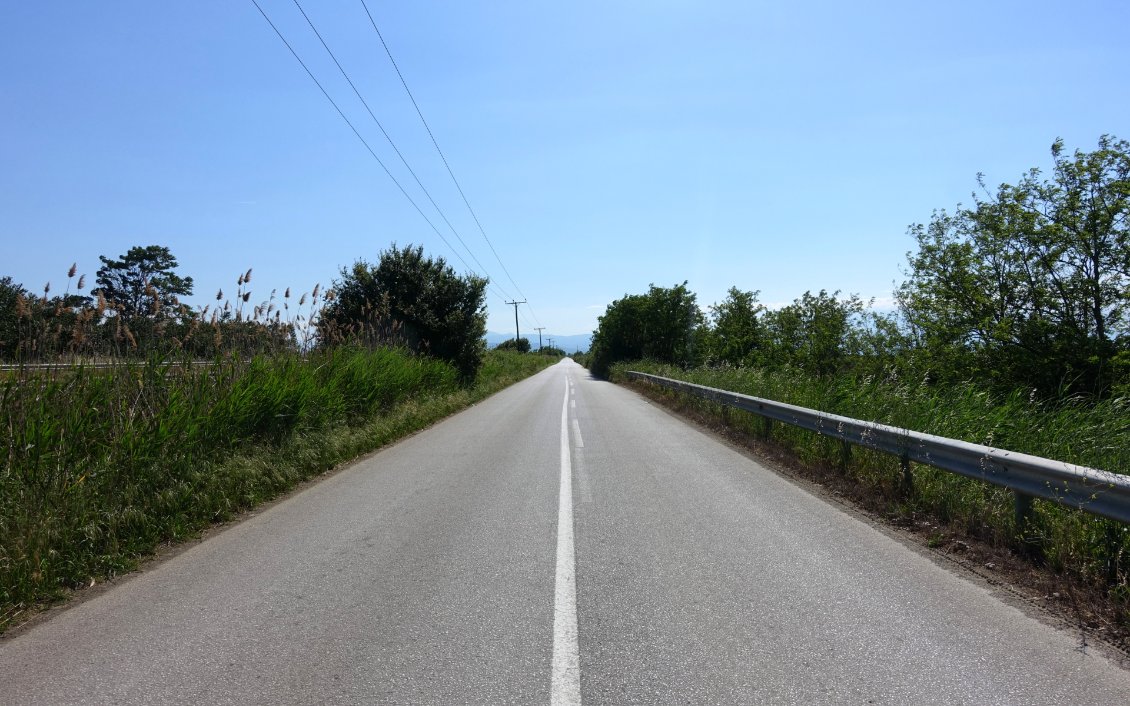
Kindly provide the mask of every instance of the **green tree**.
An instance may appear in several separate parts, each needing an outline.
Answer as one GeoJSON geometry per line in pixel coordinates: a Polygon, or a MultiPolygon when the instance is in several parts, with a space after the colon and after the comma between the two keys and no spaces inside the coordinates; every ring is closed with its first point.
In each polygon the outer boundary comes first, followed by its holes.
{"type": "Polygon", "coordinates": [[[528,338],[523,337],[516,339],[509,339],[500,343],[496,347],[497,349],[506,350],[512,350],[525,353],[531,351],[531,344],[528,338]]]}
{"type": "Polygon", "coordinates": [[[859,316],[853,316],[845,344],[850,360],[846,363],[854,374],[862,376],[888,377],[893,373],[898,375],[917,374],[912,365],[913,340],[896,312],[878,312],[867,309],[859,316]]]}
{"type": "Polygon", "coordinates": [[[856,294],[839,300],[839,292],[828,293],[822,289],[817,295],[807,291],[790,305],[766,313],[764,317],[768,352],[765,360],[770,364],[783,364],[795,366],[813,375],[824,376],[840,371],[849,359],[858,318],[863,314],[864,304],[856,294]]]}
{"type": "Polygon", "coordinates": [[[382,252],[377,266],[359,259],[351,268],[343,268],[333,286],[334,298],[323,308],[317,326],[322,344],[351,341],[375,345],[402,344],[415,351],[429,354],[452,363],[465,379],[473,378],[482,361],[486,328],[485,292],[488,280],[474,275],[460,276],[440,257],[424,257],[423,247],[410,245],[402,249],[394,245],[382,252]]]}
{"type": "Polygon", "coordinates": [[[35,295],[13,281],[11,277],[2,277],[0,281],[0,360],[41,360],[64,354],[94,351],[97,341],[94,311],[89,306],[89,298],[67,290],[61,295],[49,297],[50,285],[45,286],[42,296],[35,295]]]}
{"type": "Polygon", "coordinates": [[[627,296],[610,304],[599,320],[590,348],[592,373],[604,377],[613,362],[645,358],[687,366],[698,362],[704,318],[697,304],[695,294],[689,291],[684,283],[670,288],[661,288],[651,284],[647,294],[627,296]]]}
{"type": "Polygon", "coordinates": [[[1053,169],[1049,179],[1033,168],[1015,185],[1003,184],[991,193],[979,176],[984,198],[975,194],[973,207],[935,213],[928,226],[914,225],[909,229],[919,248],[909,256],[909,278],[898,290],[899,303],[917,341],[921,360],[942,377],[961,375],[981,377],[1004,387],[1033,386],[1052,394],[1066,385],[1077,391],[1101,393],[1112,385],[1113,360],[1124,348],[1130,305],[1130,144],[1104,135],[1095,151],[1066,154],[1060,139],[1052,145],[1053,169]]]}
{"type": "Polygon", "coordinates": [[[18,284],[9,276],[0,278],[0,359],[11,360],[16,358],[21,338],[21,320],[27,317],[29,300],[34,296],[18,284]]]}
{"type": "Polygon", "coordinates": [[[191,295],[193,288],[193,278],[179,276],[174,271],[178,264],[168,247],[152,245],[144,247],[136,246],[115,260],[100,255],[101,266],[96,275],[97,287],[91,293],[100,297],[127,321],[145,318],[152,319],[179,312],[178,297],[191,295]]]}
{"type": "Polygon", "coordinates": [[[766,309],[757,301],[758,291],[743,291],[731,286],[726,300],[710,307],[712,325],[707,336],[707,357],[711,362],[735,365],[755,365],[764,346],[764,328],[759,318],[766,309]]]}

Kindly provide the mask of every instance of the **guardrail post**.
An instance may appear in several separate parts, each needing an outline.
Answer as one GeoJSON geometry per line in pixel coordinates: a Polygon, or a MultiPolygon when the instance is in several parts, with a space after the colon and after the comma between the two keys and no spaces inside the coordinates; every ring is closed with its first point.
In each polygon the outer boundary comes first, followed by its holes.
{"type": "Polygon", "coordinates": [[[851,461],[852,451],[852,446],[850,442],[845,439],[840,441],[840,469],[841,473],[846,473],[851,461]]]}
{"type": "Polygon", "coordinates": [[[771,438],[773,421],[770,417],[762,416],[762,428],[761,435],[763,441],[767,441],[771,438]]]}
{"type": "Polygon", "coordinates": [[[1107,583],[1113,585],[1117,582],[1121,567],[1122,531],[1116,522],[1106,520],[1105,542],[1107,555],[1106,570],[1107,583]]]}
{"type": "Polygon", "coordinates": [[[1042,553],[1039,535],[1034,531],[1033,522],[1033,496],[1027,495],[1014,489],[1014,519],[1017,530],[1017,538],[1020,543],[1022,552],[1032,558],[1038,558],[1042,553]]]}
{"type": "Polygon", "coordinates": [[[903,495],[909,496],[913,491],[913,477],[909,455],[904,453],[900,459],[901,472],[900,485],[900,490],[903,495]]]}
{"type": "Polygon", "coordinates": [[[1032,517],[1033,497],[1022,493],[1019,491],[1013,491],[1014,497],[1014,515],[1017,528],[1021,536],[1025,536],[1032,517]]]}

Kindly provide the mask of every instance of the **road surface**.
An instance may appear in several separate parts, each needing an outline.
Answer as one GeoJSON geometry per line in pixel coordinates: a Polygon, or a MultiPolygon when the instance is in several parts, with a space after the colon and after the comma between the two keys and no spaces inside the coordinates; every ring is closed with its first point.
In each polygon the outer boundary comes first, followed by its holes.
{"type": "Polygon", "coordinates": [[[0,704],[152,703],[157,704],[570,704],[1130,704],[1130,674],[1072,636],[1034,619],[984,586],[952,573],[873,526],[819,499],[623,388],[591,379],[583,368],[568,360],[395,445],[12,638],[0,639],[0,704]]]}

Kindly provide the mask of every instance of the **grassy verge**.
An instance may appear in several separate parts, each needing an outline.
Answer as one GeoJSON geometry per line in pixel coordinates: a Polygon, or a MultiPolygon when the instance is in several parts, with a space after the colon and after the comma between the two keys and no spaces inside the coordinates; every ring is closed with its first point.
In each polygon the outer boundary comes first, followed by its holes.
{"type": "MultiPolygon", "coordinates": [[[[631,369],[853,417],[1121,473],[1130,467],[1130,402],[1120,399],[1098,403],[1066,402],[1050,406],[1023,392],[997,399],[972,384],[937,388],[916,381],[843,378],[814,379],[790,372],[770,372],[752,369],[682,369],[653,363],[639,362],[613,366],[612,379],[623,383],[625,371],[631,369]]],[[[818,470],[867,496],[869,507],[910,524],[928,517],[940,540],[947,533],[976,538],[1030,559],[1049,570],[1113,599],[1120,628],[1130,627],[1130,533],[1128,526],[1037,500],[1030,525],[1018,528],[1010,491],[925,466],[914,465],[913,493],[899,492],[899,459],[877,451],[855,447],[844,470],[840,442],[784,424],[773,424],[769,442],[788,451],[801,465],[818,470]]],[[[760,418],[700,400],[680,399],[681,403],[747,437],[759,437],[764,431],[760,418]]],[[[649,393],[675,399],[676,392],[649,393]]]]}
{"type": "Polygon", "coordinates": [[[64,369],[14,371],[0,379],[0,428],[8,449],[0,476],[0,632],[35,607],[95,580],[129,571],[159,544],[189,538],[211,523],[224,520],[341,463],[422,428],[552,364],[556,358],[490,351],[473,386],[461,386],[453,369],[445,363],[387,350],[337,350],[309,355],[261,357],[248,361],[226,359],[202,366],[178,366],[159,361],[95,369],[78,365],[64,369]]]}

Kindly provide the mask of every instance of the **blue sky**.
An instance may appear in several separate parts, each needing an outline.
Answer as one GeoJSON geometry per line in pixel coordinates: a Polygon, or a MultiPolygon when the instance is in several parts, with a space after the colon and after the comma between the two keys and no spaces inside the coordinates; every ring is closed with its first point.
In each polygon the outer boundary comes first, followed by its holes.
{"type": "MultiPolygon", "coordinates": [[[[436,155],[358,0],[307,0],[302,4],[414,170],[494,283],[489,302],[489,329],[511,331],[514,314],[505,297],[529,298],[520,311],[524,336],[538,324],[559,335],[590,332],[610,300],[686,279],[705,309],[732,286],[760,290],[762,302],[781,303],[822,288],[888,301],[912,243],[905,227],[969,199],[981,171],[990,184],[1016,181],[1028,167],[1049,167],[1052,140],[1090,150],[1102,133],[1129,138],[1130,5],[1123,2],[588,2],[367,2],[380,29],[513,283],[496,261],[436,155]]],[[[253,300],[266,299],[272,288],[312,289],[358,258],[373,260],[391,243],[415,243],[467,270],[381,169],[303,71],[249,0],[56,2],[8,3],[0,15],[0,272],[37,291],[49,280],[58,292],[73,261],[92,281],[99,255],[118,256],[133,245],[166,244],[195,281],[200,305],[252,266],[253,300]]],[[[460,247],[345,83],[291,0],[258,1],[445,238],[460,247]]]]}

